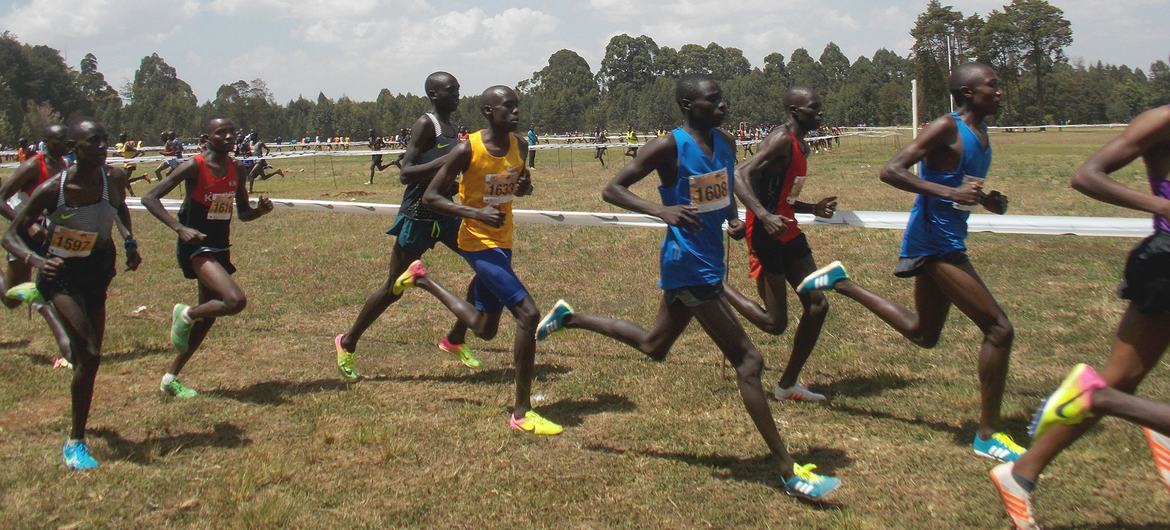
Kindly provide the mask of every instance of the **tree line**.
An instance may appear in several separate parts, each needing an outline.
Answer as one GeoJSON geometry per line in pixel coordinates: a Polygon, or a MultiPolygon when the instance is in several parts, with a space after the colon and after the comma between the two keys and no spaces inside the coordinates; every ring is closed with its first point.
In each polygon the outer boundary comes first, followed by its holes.
{"type": "MultiPolygon", "coordinates": [[[[552,54],[544,67],[514,84],[522,96],[523,120],[545,132],[589,131],[596,128],[649,130],[670,126],[678,120],[673,94],[674,79],[686,72],[706,72],[720,81],[731,109],[731,123],[772,124],[783,122],[782,93],[791,85],[815,86],[824,95],[826,122],[833,125],[907,125],[910,118],[910,79],[919,79],[921,111],[924,121],[949,109],[945,81],[950,65],[975,60],[989,64],[999,72],[1007,96],[996,123],[1003,125],[1125,122],[1147,107],[1170,102],[1170,67],[1162,59],[1150,65],[1148,73],[1138,67],[1069,61],[1063,51],[1073,40],[1071,28],[1062,11],[1045,0],[1015,0],[985,15],[966,14],[937,0],[930,0],[910,31],[916,42],[906,58],[884,48],[852,60],[830,41],[815,59],[808,49],[797,48],[787,57],[775,51],[754,67],[740,49],[716,43],[660,46],[647,36],[613,36],[596,71],[578,53],[564,48],[552,54]]],[[[430,106],[425,96],[381,90],[374,101],[356,101],[344,95],[334,100],[320,92],[314,100],[303,97],[278,104],[263,79],[240,80],[220,86],[213,98],[200,103],[188,83],[158,53],[144,57],[131,80],[117,90],[102,76],[95,55],[87,53],[76,68],[67,64],[56,48],[22,43],[9,31],[0,37],[0,125],[0,143],[12,145],[18,137],[36,138],[45,124],[81,115],[96,117],[112,130],[150,141],[167,129],[191,138],[208,116],[231,116],[241,128],[258,130],[264,138],[343,135],[361,139],[372,128],[389,135],[408,126],[430,106]]],[[[454,122],[472,128],[478,127],[476,95],[464,96],[454,122]]]]}

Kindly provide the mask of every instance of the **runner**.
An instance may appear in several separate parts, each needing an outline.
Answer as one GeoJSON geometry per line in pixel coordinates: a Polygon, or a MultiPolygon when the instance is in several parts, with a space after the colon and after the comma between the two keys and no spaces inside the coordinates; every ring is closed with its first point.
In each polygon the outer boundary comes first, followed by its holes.
{"type": "Polygon", "coordinates": [[[623,155],[623,156],[636,157],[638,146],[637,148],[638,138],[632,126],[629,126],[625,136],[627,148],[623,155]]]}
{"type": "Polygon", "coordinates": [[[185,162],[142,197],[142,203],[154,216],[178,234],[177,259],[185,278],[197,280],[199,304],[193,307],[180,303],[174,306],[172,314],[171,341],[178,353],[160,384],[160,390],[165,394],[181,398],[195,398],[199,393],[179,382],[177,376],[202,343],[217,317],[237,314],[244,309],[246,302],[245,294],[231,276],[236,270],[230,259],[230,227],[234,204],[239,219],[246,222],[256,219],[272,211],[272,202],[262,196],[254,209],[249,203],[243,166],[228,154],[234,144],[237,131],[233,122],[226,119],[212,119],[207,124],[208,142],[206,150],[185,162]],[[181,183],[185,185],[185,197],[176,220],[162,205],[161,200],[181,183]]]}
{"type": "Polygon", "coordinates": [[[502,310],[507,307],[516,320],[517,326],[513,346],[515,377],[515,401],[509,421],[510,428],[538,435],[558,435],[564,430],[561,426],[542,417],[531,406],[531,387],[534,367],[536,326],[540,316],[538,306],[512,269],[512,247],[514,231],[512,212],[512,199],[532,193],[531,177],[524,164],[528,144],[515,134],[520,115],[518,97],[512,88],[494,85],[483,92],[480,99],[482,113],[489,122],[489,128],[472,133],[467,141],[456,145],[427,187],[423,200],[426,205],[438,212],[463,218],[458,234],[458,249],[476,274],[469,292],[472,302],[465,301],[447,291],[432,278],[421,261],[414,261],[395,283],[394,291],[401,292],[408,287],[420,287],[435,297],[480,337],[488,340],[496,335],[502,310]],[[459,204],[454,202],[445,192],[455,186],[458,179],[459,204]]]}
{"type": "MultiPolygon", "coordinates": [[[[53,177],[61,174],[69,167],[63,157],[70,149],[68,142],[69,131],[62,125],[54,124],[46,127],[43,134],[46,140],[46,151],[33,156],[21,164],[0,186],[0,216],[13,222],[39,186],[53,177]]],[[[28,302],[31,308],[44,318],[57,344],[62,357],[68,363],[70,346],[69,338],[55,309],[45,299],[31,280],[33,267],[9,254],[6,260],[6,266],[0,279],[0,293],[5,293],[0,299],[5,307],[12,309],[20,306],[22,302],[28,302]]],[[[40,248],[45,240],[47,229],[43,216],[37,215],[39,221],[30,225],[28,232],[23,234],[35,247],[40,248]]]]}
{"type": "Polygon", "coordinates": [[[1127,259],[1119,296],[1130,301],[1116,333],[1111,352],[1100,376],[1088,365],[1078,364],[1037,412],[1030,429],[1035,439],[1032,448],[1015,462],[997,465],[991,472],[991,477],[1014,524],[1021,529],[1037,528],[1031,498],[1040,475],[1052,460],[1097,423],[1100,416],[1114,416],[1142,426],[1151,449],[1159,476],[1166,486],[1170,486],[1170,404],[1133,397],[1137,387],[1161,360],[1170,342],[1170,203],[1170,106],[1162,106],[1145,112],[1134,119],[1123,133],[1089,158],[1077,171],[1071,183],[1075,189],[1100,201],[1154,214],[1154,233],[1136,246],[1127,259]],[[1137,192],[1109,177],[1140,157],[1144,162],[1153,195],[1137,192]]]}
{"type": "MultiPolygon", "coordinates": [[[[391,253],[387,278],[381,286],[370,294],[348,332],[334,337],[338,368],[345,381],[354,382],[358,377],[354,364],[356,349],[362,335],[387,308],[401,297],[402,291],[394,286],[396,281],[410,265],[439,242],[459,253],[456,241],[460,225],[459,218],[436,211],[423,204],[423,196],[427,186],[452,149],[460,143],[457,131],[450,122],[451,115],[459,106],[459,84],[454,76],[446,72],[434,72],[426,78],[424,89],[432,104],[432,112],[420,116],[413,125],[412,139],[405,152],[401,180],[406,186],[398,217],[387,233],[396,237],[391,253]]],[[[466,366],[476,368],[482,364],[465,344],[467,326],[457,321],[448,334],[438,342],[439,349],[454,355],[466,366]]]]}
{"type": "Polygon", "coordinates": [[[839,479],[813,474],[814,465],[801,466],[793,461],[776,426],[760,378],[765,363],[724,298],[722,280],[724,273],[722,224],[727,221],[729,234],[741,239],[745,230],[733,201],[735,156],[734,140],[719,128],[728,111],[718,83],[707,74],[691,74],[681,77],[676,86],[676,99],[686,121],[669,136],[647,144],[633,161],[621,169],[602,194],[606,201],[625,209],[658,217],[669,225],[662,245],[660,287],[665,291],[653,327],[648,331],[631,322],[577,313],[561,299],[540,322],[537,333],[538,341],[563,328],[580,328],[610,337],[638,349],[656,362],[664,360],[673,344],[695,318],[736,369],[737,383],[746,410],[778,463],[785,493],[810,500],[821,500],[839,487],[839,479]],[[654,171],[659,173],[662,205],[647,201],[628,189],[654,171]]]}
{"type": "Polygon", "coordinates": [[[127,186],[126,191],[131,196],[135,196],[131,185],[135,182],[144,180],[148,183],[152,182],[147,172],[137,178],[132,175],[137,169],[137,165],[130,160],[143,154],[138,148],[138,144],[134,139],[129,139],[126,133],[119,134],[119,140],[115,147],[115,153],[124,160],[122,167],[127,177],[127,186]]]}
{"type": "Polygon", "coordinates": [[[183,157],[183,146],[181,141],[177,139],[174,131],[168,131],[162,134],[163,146],[162,156],[171,157],[161,162],[154,172],[156,180],[161,180],[163,177],[162,171],[166,168],[168,177],[182,161],[183,157]]]}
{"type": "Polygon", "coordinates": [[[605,163],[604,156],[607,149],[605,146],[608,142],[607,135],[599,127],[595,132],[593,140],[595,144],[599,144],[596,148],[594,158],[600,162],[603,168],[606,168],[605,163]]]}
{"type": "Polygon", "coordinates": [[[1014,331],[1010,322],[966,255],[967,218],[976,202],[996,214],[1005,214],[1009,200],[997,191],[984,194],[981,189],[991,162],[991,148],[984,119],[998,111],[1002,93],[997,75],[990,67],[977,63],[965,63],[956,68],[947,83],[958,110],[935,120],[914,140],[890,160],[881,173],[882,182],[919,195],[910,214],[895,275],[915,278],[914,296],[917,313],[868,290],[848,278],[843,266],[836,261],[806,277],[798,287],[799,292],[833,289],[863,305],[912,342],[923,348],[933,348],[937,343],[952,304],[965,314],[983,333],[978,364],[981,395],[981,413],[972,448],[976,454],[1001,461],[1014,461],[1025,451],[1008,434],[997,432],[1014,331]],[[921,179],[907,169],[919,163],[921,179]]]}
{"type": "Polygon", "coordinates": [[[71,386],[72,421],[71,432],[62,449],[65,464],[69,469],[82,470],[97,468],[98,463],[89,453],[85,438],[87,421],[92,400],[95,380],[100,364],[106,317],[106,297],[109,284],[116,273],[116,252],[111,234],[116,218],[124,228],[127,270],[136,270],[141,262],[136,243],[130,234],[131,220],[123,192],[126,176],[121,170],[105,166],[109,138],[102,125],[90,120],[83,120],[69,128],[68,137],[75,145],[78,156],[76,165],[39,187],[17,215],[4,237],[4,247],[22,262],[39,270],[36,287],[61,318],[71,343],[70,354],[74,368],[71,386]],[[43,242],[33,241],[28,235],[43,214],[49,221],[48,235],[43,242]]]}
{"type": "MultiPolygon", "coordinates": [[[[826,197],[815,203],[800,202],[798,198],[807,177],[807,158],[809,146],[803,138],[818,127],[823,117],[822,99],[813,88],[793,87],[785,94],[783,103],[788,115],[788,122],[764,139],[758,154],[741,164],[736,174],[735,195],[746,207],[746,240],[749,251],[749,274],[756,282],[756,289],[764,303],[763,308],[729,285],[725,286],[727,300],[733,308],[761,330],[774,335],[782,335],[788,323],[786,283],[794,290],[802,279],[817,269],[807,239],[797,224],[796,213],[811,213],[824,218],[832,218],[836,208],[836,197],[826,197]]],[[[799,384],[798,377],[817,341],[828,311],[828,301],[822,292],[797,293],[803,309],[795,333],[790,358],[774,390],[774,396],[779,400],[822,402],[827,398],[799,384]]]]}
{"type": "MultiPolygon", "coordinates": [[[[390,165],[382,165],[382,154],[372,154],[369,170],[369,177],[366,185],[372,185],[375,171],[381,172],[390,165]]],[[[375,152],[382,151],[385,146],[384,142],[381,136],[377,135],[375,129],[370,128],[368,138],[368,146],[370,150],[375,152]]]]}

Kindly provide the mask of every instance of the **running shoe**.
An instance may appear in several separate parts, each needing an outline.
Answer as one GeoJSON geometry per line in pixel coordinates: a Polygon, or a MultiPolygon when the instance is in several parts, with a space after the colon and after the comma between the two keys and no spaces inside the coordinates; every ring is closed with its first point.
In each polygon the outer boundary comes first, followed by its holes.
{"type": "Polygon", "coordinates": [[[70,440],[65,442],[62,451],[65,464],[69,470],[88,470],[97,468],[99,464],[89,453],[88,448],[84,440],[70,440]]]}
{"type": "Polygon", "coordinates": [[[1055,391],[1047,397],[1035,414],[1029,428],[1029,434],[1036,440],[1049,428],[1056,424],[1074,425],[1092,416],[1090,411],[1092,397],[1095,390],[1108,386],[1091,366],[1082,363],[1075,366],[1055,391]]]}
{"type": "Polygon", "coordinates": [[[833,262],[815,271],[804,278],[797,288],[797,292],[802,294],[813,291],[824,291],[832,289],[837,282],[848,278],[848,275],[843,265],[838,261],[833,262]]]}
{"type": "Polygon", "coordinates": [[[841,480],[833,477],[820,475],[813,472],[816,467],[815,463],[803,466],[793,463],[793,477],[784,482],[784,491],[788,495],[812,501],[818,501],[823,500],[840,487],[841,480]]]}
{"type": "Polygon", "coordinates": [[[189,340],[191,331],[193,326],[193,322],[189,322],[183,317],[183,313],[190,307],[188,305],[179,303],[174,306],[172,316],[171,340],[174,347],[181,353],[187,353],[189,348],[189,340]]]}
{"type": "Polygon", "coordinates": [[[392,287],[393,294],[397,296],[402,294],[406,289],[415,285],[414,280],[419,277],[423,277],[427,275],[427,269],[421,260],[414,260],[408,267],[395,281],[392,287]]]}
{"type": "Polygon", "coordinates": [[[1019,530],[1039,530],[1039,526],[1034,518],[1034,511],[1031,500],[1031,493],[1016,481],[1012,474],[1014,464],[1009,462],[996,465],[989,473],[990,477],[998,492],[1005,509],[1014,526],[1019,530]]]}
{"type": "Polygon", "coordinates": [[[1156,432],[1148,428],[1143,428],[1143,431],[1152,451],[1155,462],[1160,478],[1167,487],[1170,488],[1170,437],[1156,432]]]}
{"type": "Polygon", "coordinates": [[[5,294],[7,298],[14,299],[31,304],[44,304],[44,299],[34,282],[24,282],[13,287],[7,290],[5,294]]]}
{"type": "Polygon", "coordinates": [[[67,368],[71,370],[74,368],[73,364],[68,360],[63,357],[59,357],[54,361],[53,366],[54,369],[63,368],[67,368]]]}
{"type": "Polygon", "coordinates": [[[513,429],[532,433],[538,435],[557,435],[563,432],[563,427],[544,418],[531,409],[525,412],[524,419],[517,420],[513,415],[509,415],[510,427],[513,429]]]}
{"type": "Polygon", "coordinates": [[[452,343],[444,336],[437,345],[443,351],[451,354],[455,356],[466,366],[472,368],[477,368],[481,366],[481,361],[475,357],[469,348],[464,344],[458,344],[452,343]]]}
{"type": "Polygon", "coordinates": [[[357,381],[358,377],[354,366],[355,356],[355,352],[349,352],[344,349],[341,343],[344,334],[338,334],[335,338],[336,357],[337,367],[343,379],[347,382],[353,383],[357,381]]]}
{"type": "Polygon", "coordinates": [[[170,383],[160,384],[160,391],[167,395],[183,399],[189,399],[197,397],[198,393],[194,389],[184,386],[178,379],[174,379],[170,383]]]}
{"type": "Polygon", "coordinates": [[[1025,451],[1023,447],[1014,442],[1010,435],[1003,433],[995,433],[988,439],[984,440],[977,433],[974,438],[973,445],[974,452],[978,455],[1003,462],[1013,462],[1019,458],[1025,451]]]}
{"type": "Polygon", "coordinates": [[[826,396],[812,391],[806,387],[798,384],[788,388],[783,388],[777,383],[774,392],[775,398],[780,401],[790,401],[820,403],[827,400],[826,396]]]}
{"type": "Polygon", "coordinates": [[[564,322],[566,318],[574,313],[573,308],[566,302],[562,299],[559,299],[549,313],[545,315],[539,323],[536,333],[536,340],[540,341],[544,340],[550,335],[560,330],[564,329],[564,322]]]}

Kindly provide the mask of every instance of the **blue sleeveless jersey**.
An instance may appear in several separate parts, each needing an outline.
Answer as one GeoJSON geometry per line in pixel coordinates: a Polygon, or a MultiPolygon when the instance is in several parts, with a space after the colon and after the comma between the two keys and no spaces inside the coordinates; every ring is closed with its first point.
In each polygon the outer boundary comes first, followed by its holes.
{"type": "Polygon", "coordinates": [[[687,131],[680,127],[672,132],[676,145],[678,165],[677,177],[673,186],[658,186],[663,205],[668,206],[694,204],[700,208],[700,226],[691,230],[668,225],[660,254],[661,274],[659,285],[664,290],[719,284],[725,273],[722,225],[727,218],[733,191],[735,155],[719,131],[713,130],[713,156],[709,158],[687,131]],[[719,207],[725,200],[728,206],[719,207]]]}
{"type": "MultiPolygon", "coordinates": [[[[955,202],[946,199],[919,194],[912,209],[904,235],[900,257],[913,257],[937,255],[966,250],[965,241],[968,231],[967,221],[971,212],[955,208],[955,202]]],[[[986,179],[992,156],[990,141],[984,149],[976,135],[957,113],[952,112],[951,117],[956,122],[962,143],[962,152],[959,165],[953,171],[943,171],[929,167],[924,160],[919,165],[920,179],[957,189],[962,183],[965,175],[986,179]]]]}

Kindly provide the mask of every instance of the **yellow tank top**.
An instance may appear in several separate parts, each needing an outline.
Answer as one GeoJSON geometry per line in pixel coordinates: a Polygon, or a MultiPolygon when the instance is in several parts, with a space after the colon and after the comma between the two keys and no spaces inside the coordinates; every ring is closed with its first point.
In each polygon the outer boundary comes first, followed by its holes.
{"type": "Polygon", "coordinates": [[[497,157],[488,152],[482,138],[483,130],[470,134],[468,140],[472,151],[468,169],[463,173],[459,186],[460,201],[463,205],[474,208],[481,208],[490,204],[506,214],[502,226],[495,228],[474,219],[463,218],[458,236],[458,247],[465,251],[479,251],[495,248],[511,249],[513,242],[513,231],[512,201],[517,187],[518,178],[524,167],[524,162],[520,156],[517,142],[513,134],[508,134],[509,146],[504,156],[497,157]]]}

